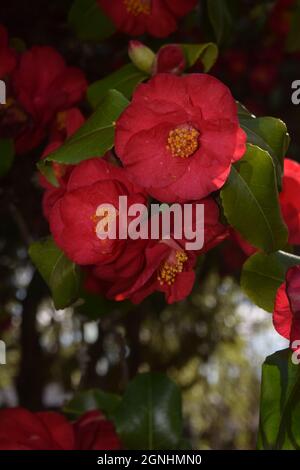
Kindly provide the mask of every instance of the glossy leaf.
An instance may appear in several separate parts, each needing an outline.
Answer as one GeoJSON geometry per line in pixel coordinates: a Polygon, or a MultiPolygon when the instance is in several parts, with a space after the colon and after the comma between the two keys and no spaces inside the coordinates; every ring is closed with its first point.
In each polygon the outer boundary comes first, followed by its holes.
{"type": "Polygon", "coordinates": [[[123,94],[126,98],[130,99],[137,85],[143,81],[148,78],[148,75],[139,70],[137,67],[130,63],[123,66],[123,67],[104,78],[95,82],[89,86],[87,93],[88,100],[92,107],[96,108],[107,93],[110,89],[114,89],[118,91],[123,94]]]}
{"type": "Polygon", "coordinates": [[[69,12],[68,21],[71,27],[76,33],[79,39],[83,40],[98,41],[105,39],[112,35],[115,31],[115,27],[111,21],[103,12],[98,5],[96,0],[75,0],[69,12]]]}
{"type": "Polygon", "coordinates": [[[269,312],[273,312],[275,299],[277,291],[280,286],[285,280],[286,271],[291,267],[300,264],[300,257],[281,251],[279,251],[268,255],[263,253],[257,253],[251,256],[245,263],[243,267],[241,279],[241,286],[243,290],[254,303],[258,306],[269,312]]]}
{"type": "Polygon", "coordinates": [[[263,366],[262,373],[261,401],[260,406],[260,422],[258,444],[258,449],[273,450],[300,450],[300,369],[299,364],[300,360],[299,355],[291,353],[293,351],[286,349],[277,352],[267,358],[263,366]],[[294,365],[293,360],[298,363],[294,365]]]}
{"type": "Polygon", "coordinates": [[[115,122],[128,104],[128,101],[122,94],[115,90],[110,90],[105,97],[96,110],[80,129],[58,149],[47,157],[43,162],[55,161],[60,163],[71,164],[76,164],[84,160],[94,157],[101,157],[114,146],[115,122]]]}
{"type": "Polygon", "coordinates": [[[255,118],[256,116],[249,111],[241,102],[237,101],[236,102],[238,114],[239,119],[242,118],[255,118]]]}
{"type": "Polygon", "coordinates": [[[215,43],[209,42],[211,43],[197,44],[180,44],[184,51],[187,63],[188,68],[193,66],[199,59],[202,63],[204,68],[204,72],[208,72],[212,68],[216,61],[218,56],[218,48],[215,43]]]}
{"type": "Polygon", "coordinates": [[[271,117],[262,117],[258,118],[244,114],[239,116],[240,124],[247,135],[247,142],[257,146],[269,153],[273,160],[275,166],[278,184],[281,188],[281,181],[283,170],[283,161],[289,146],[290,140],[285,123],[279,119],[271,117]]]}
{"type": "Polygon", "coordinates": [[[178,387],[169,379],[165,375],[158,373],[146,373],[138,376],[130,383],[125,393],[120,406],[116,411],[114,420],[118,434],[127,449],[132,449],[136,450],[141,449],[148,450],[176,449],[180,442],[182,434],[182,425],[181,396],[178,387]]]}
{"type": "Polygon", "coordinates": [[[78,298],[81,280],[79,268],[71,261],[67,258],[63,252],[59,249],[51,238],[47,238],[43,240],[35,242],[29,247],[29,254],[34,264],[47,284],[52,294],[54,304],[56,309],[62,309],[67,307],[73,303],[78,298]]]}
{"type": "Polygon", "coordinates": [[[267,252],[273,252],[285,247],[287,243],[288,232],[280,211],[275,171],[273,162],[269,154],[263,150],[255,146],[248,144],[246,153],[242,159],[232,166],[230,175],[226,183],[221,192],[222,203],[225,215],[228,221],[250,244],[267,252]]]}

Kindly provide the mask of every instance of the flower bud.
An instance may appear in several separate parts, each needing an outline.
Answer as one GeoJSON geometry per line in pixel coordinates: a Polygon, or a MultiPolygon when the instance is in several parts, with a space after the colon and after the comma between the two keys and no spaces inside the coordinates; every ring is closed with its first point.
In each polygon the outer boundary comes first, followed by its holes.
{"type": "Polygon", "coordinates": [[[147,74],[151,74],[151,73],[155,59],[155,55],[153,51],[149,48],[139,41],[135,40],[131,40],[129,43],[128,54],[131,60],[136,67],[147,74]]]}
{"type": "Polygon", "coordinates": [[[186,66],[186,61],[183,49],[179,44],[171,44],[162,47],[157,53],[152,73],[154,75],[158,73],[171,73],[177,75],[182,74],[186,66]]]}

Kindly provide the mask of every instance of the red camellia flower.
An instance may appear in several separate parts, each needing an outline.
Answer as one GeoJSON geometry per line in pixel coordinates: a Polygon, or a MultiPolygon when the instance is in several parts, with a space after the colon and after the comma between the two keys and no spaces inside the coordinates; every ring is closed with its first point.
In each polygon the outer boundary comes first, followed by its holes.
{"type": "MultiPolygon", "coordinates": [[[[62,197],[57,200],[50,212],[50,229],[57,244],[67,255],[71,259],[78,264],[85,265],[108,262],[117,257],[124,247],[125,240],[107,238],[103,240],[98,237],[98,228],[103,230],[102,224],[106,214],[98,212],[98,207],[103,204],[110,205],[115,208],[116,225],[118,226],[119,212],[119,196],[127,196],[128,206],[135,203],[146,203],[146,199],[141,189],[127,180],[124,170],[113,165],[103,160],[95,158],[81,163],[75,167],[68,179],[65,192],[62,197]]],[[[108,208],[107,213],[111,212],[108,208]]]]}
{"type": "Polygon", "coordinates": [[[209,198],[198,202],[204,205],[205,216],[204,221],[204,245],[202,249],[196,252],[186,250],[185,245],[186,240],[169,239],[153,240],[128,240],[125,250],[111,263],[98,265],[92,268],[87,279],[86,286],[91,291],[104,294],[109,298],[117,300],[129,299],[134,303],[138,303],[155,291],[160,291],[164,293],[168,303],[176,302],[184,299],[190,294],[195,280],[194,268],[197,255],[205,252],[211,249],[223,240],[227,235],[227,230],[219,221],[219,210],[213,199],[209,198]]]}
{"type": "Polygon", "coordinates": [[[275,307],[273,315],[273,321],[276,331],[282,336],[288,339],[293,350],[300,348],[300,272],[300,266],[296,266],[289,269],[286,276],[286,282],[281,285],[277,292],[275,303],[275,307]],[[297,346],[293,345],[297,340],[298,342],[297,346]]]}
{"type": "Polygon", "coordinates": [[[86,91],[87,83],[83,73],[79,69],[67,66],[62,56],[51,47],[39,47],[35,46],[23,54],[17,67],[12,74],[12,94],[8,98],[7,104],[0,116],[0,137],[15,138],[17,153],[25,153],[39,145],[49,129],[58,112],[67,110],[82,99],[86,91]]]}
{"type": "Polygon", "coordinates": [[[184,248],[180,242],[172,240],[154,241],[149,241],[143,244],[140,242],[132,241],[128,243],[126,248],[127,252],[116,259],[117,262],[106,266],[100,265],[93,268],[92,273],[93,278],[89,280],[87,287],[89,287],[89,282],[93,281],[95,292],[105,292],[108,298],[112,298],[119,301],[129,299],[134,303],[138,304],[145,298],[156,291],[161,291],[165,293],[167,303],[171,303],[182,300],[190,294],[195,280],[195,274],[193,270],[196,260],[196,256],[194,252],[184,251],[184,248]],[[128,266],[124,261],[134,257],[134,266],[128,266]],[[109,269],[111,270],[110,283],[105,284],[106,277],[109,269]],[[127,277],[130,269],[131,277],[127,277]]]}
{"type": "Polygon", "coordinates": [[[232,163],[240,159],[245,153],[246,134],[239,126],[236,104],[229,89],[217,79],[206,74],[196,74],[180,77],[169,74],[158,74],[146,84],[139,85],[134,94],[132,102],[117,121],[116,128],[115,148],[127,171],[130,178],[147,189],[150,195],[164,202],[199,200],[222,187],[228,177],[232,163]]]}
{"type": "Polygon", "coordinates": [[[300,165],[298,162],[285,158],[284,163],[284,174],[282,184],[282,190],[280,194],[280,203],[282,214],[289,230],[289,243],[293,245],[300,245],[300,200],[299,196],[300,192],[300,165]]]}
{"type": "Polygon", "coordinates": [[[4,26],[0,25],[0,79],[4,78],[7,75],[11,73],[16,65],[16,54],[13,49],[10,48],[8,44],[8,37],[7,32],[4,26]]]}
{"type": "Polygon", "coordinates": [[[177,20],[184,16],[192,10],[196,4],[197,0],[108,0],[98,0],[98,4],[113,21],[117,29],[130,35],[137,36],[146,32],[155,37],[166,37],[177,29],[177,20]]]}
{"type": "Polygon", "coordinates": [[[116,450],[121,449],[121,444],[112,423],[106,419],[102,413],[98,411],[91,411],[84,414],[79,420],[74,423],[68,422],[64,416],[55,412],[43,412],[33,413],[23,408],[12,408],[0,410],[0,450],[116,450]]]}

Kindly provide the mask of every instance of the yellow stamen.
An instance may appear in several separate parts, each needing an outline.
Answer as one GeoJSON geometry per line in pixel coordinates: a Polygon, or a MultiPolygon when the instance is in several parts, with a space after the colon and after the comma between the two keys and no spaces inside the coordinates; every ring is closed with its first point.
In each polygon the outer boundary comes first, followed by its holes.
{"type": "Polygon", "coordinates": [[[175,254],[175,258],[174,262],[166,261],[161,267],[158,274],[157,279],[162,287],[165,283],[169,286],[173,285],[176,279],[177,275],[182,272],[184,267],[184,263],[188,260],[188,257],[184,251],[177,250],[175,254]]]}
{"type": "Polygon", "coordinates": [[[174,129],[170,131],[167,142],[167,148],[171,153],[173,157],[187,158],[192,155],[198,150],[199,146],[199,131],[193,127],[188,125],[189,126],[181,126],[174,129]]]}
{"type": "Polygon", "coordinates": [[[151,0],[124,0],[124,3],[126,7],[127,11],[135,16],[137,16],[140,14],[145,14],[149,15],[151,12],[151,0]]]}

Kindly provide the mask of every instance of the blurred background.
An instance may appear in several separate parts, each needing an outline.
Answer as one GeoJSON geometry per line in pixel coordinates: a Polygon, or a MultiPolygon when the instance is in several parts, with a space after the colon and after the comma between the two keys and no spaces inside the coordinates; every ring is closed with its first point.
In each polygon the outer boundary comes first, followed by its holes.
{"type": "MultiPolygon", "coordinates": [[[[154,295],[137,307],[128,303],[118,304],[91,296],[85,297],[85,304],[78,302],[74,307],[58,311],[54,309],[47,287],[28,259],[27,249],[29,242],[48,234],[47,224],[42,215],[41,204],[42,192],[38,184],[36,164],[42,152],[42,147],[30,155],[19,157],[8,175],[0,183],[0,337],[7,345],[7,365],[0,365],[0,406],[14,406],[19,404],[33,410],[60,408],[78,390],[96,388],[121,393],[129,380],[138,372],[151,370],[165,372],[179,384],[183,392],[186,436],[196,449],[255,449],[258,414],[261,364],[266,356],[286,345],[273,329],[271,315],[255,307],[240,291],[239,276],[245,256],[234,241],[226,241],[199,261],[194,292],[189,299],[172,306],[166,306],[161,295],[154,295]]],[[[230,15],[220,46],[220,58],[211,72],[229,86],[234,96],[256,114],[280,117],[286,122],[292,138],[289,156],[297,160],[300,156],[300,136],[298,132],[300,107],[291,103],[291,82],[300,78],[300,49],[294,25],[295,9],[300,7],[296,0],[272,1],[228,0],[230,15]]],[[[68,64],[83,68],[90,83],[107,75],[128,61],[127,54],[128,37],[118,34],[100,44],[79,41],[66,22],[72,0],[2,0],[0,8],[0,22],[6,26],[10,36],[18,47],[30,47],[34,45],[51,45],[61,52],[68,64]]],[[[182,22],[178,32],[164,41],[142,38],[154,50],[164,43],[190,42],[197,43],[215,40],[203,0],[196,15],[191,15],[182,22]]],[[[83,104],[82,111],[88,115],[90,109],[83,104]]],[[[199,63],[194,70],[202,71],[199,63]]]]}

